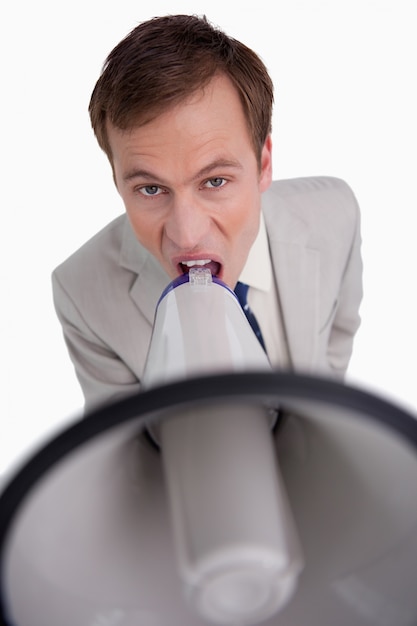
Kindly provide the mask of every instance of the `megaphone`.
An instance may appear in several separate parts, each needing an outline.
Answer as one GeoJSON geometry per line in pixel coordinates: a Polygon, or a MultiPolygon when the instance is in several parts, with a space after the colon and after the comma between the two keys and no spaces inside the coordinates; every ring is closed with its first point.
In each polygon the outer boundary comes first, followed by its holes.
{"type": "MultiPolygon", "coordinates": [[[[253,624],[265,619],[282,607],[293,593],[302,564],[302,554],[284,487],[278,470],[270,433],[276,419],[275,404],[254,406],[243,401],[235,403],[215,402],[199,407],[183,408],[168,420],[161,420],[158,426],[159,437],[152,425],[148,428],[155,441],[160,439],[179,571],[187,598],[200,616],[218,624],[253,624]]],[[[271,371],[270,365],[235,296],[223,282],[212,276],[209,269],[198,267],[172,282],[162,295],[158,305],[150,347],[142,383],[145,388],[178,380],[221,372],[271,371]]]]}
{"type": "Polygon", "coordinates": [[[417,425],[416,416],[379,397],[343,383],[312,376],[272,371],[232,292],[218,280],[198,271],[171,283],[159,302],[141,393],[95,410],[47,441],[8,478],[0,496],[0,618],[6,626],[203,626],[211,623],[327,626],[411,626],[417,622],[417,425]]]}

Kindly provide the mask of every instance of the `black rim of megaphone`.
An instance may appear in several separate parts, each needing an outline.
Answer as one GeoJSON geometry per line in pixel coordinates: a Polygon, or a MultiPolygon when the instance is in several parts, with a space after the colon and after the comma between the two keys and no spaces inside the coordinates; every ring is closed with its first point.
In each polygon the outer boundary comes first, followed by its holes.
{"type": "Polygon", "coordinates": [[[97,436],[125,422],[136,419],[139,432],[156,419],[168,417],[175,407],[200,402],[242,399],[261,399],[263,404],[270,406],[272,401],[276,407],[283,399],[283,409],[289,400],[312,401],[347,409],[361,418],[368,418],[391,429],[401,436],[417,450],[417,420],[415,416],[387,400],[367,391],[330,379],[290,373],[260,372],[245,372],[207,376],[179,381],[144,391],[98,408],[68,427],[48,442],[21,467],[0,494],[0,618],[5,625],[3,578],[5,552],[8,533],[11,529],[13,520],[21,505],[32,488],[43,475],[73,450],[97,436]]]}

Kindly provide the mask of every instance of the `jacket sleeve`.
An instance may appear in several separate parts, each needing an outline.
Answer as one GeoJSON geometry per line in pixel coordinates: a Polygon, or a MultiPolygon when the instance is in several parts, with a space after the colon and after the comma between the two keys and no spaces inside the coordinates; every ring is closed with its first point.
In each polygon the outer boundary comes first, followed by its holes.
{"type": "Polygon", "coordinates": [[[129,368],[97,335],[90,327],[60,280],[58,273],[56,270],[52,276],[53,296],[55,309],[63,330],[64,337],[76,374],[84,395],[86,412],[101,404],[136,393],[139,389],[140,384],[136,376],[129,368]]]}
{"type": "Polygon", "coordinates": [[[349,253],[344,271],[342,275],[335,314],[330,331],[327,349],[327,361],[332,374],[338,377],[343,377],[347,370],[353,347],[354,337],[360,325],[361,318],[359,312],[363,294],[362,271],[360,213],[357,201],[350,188],[346,185],[347,192],[351,195],[354,214],[354,221],[353,236],[349,253]]]}

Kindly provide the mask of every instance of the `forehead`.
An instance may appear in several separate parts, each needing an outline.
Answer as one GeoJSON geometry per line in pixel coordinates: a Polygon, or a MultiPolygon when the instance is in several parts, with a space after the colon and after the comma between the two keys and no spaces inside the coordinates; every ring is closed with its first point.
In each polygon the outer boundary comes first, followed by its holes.
{"type": "Polygon", "coordinates": [[[126,130],[119,129],[108,122],[108,135],[113,157],[117,160],[138,156],[150,158],[174,151],[180,159],[182,153],[195,152],[196,156],[212,150],[227,150],[236,151],[247,149],[251,143],[245,116],[238,92],[230,80],[224,76],[217,76],[202,89],[180,103],[167,109],[146,123],[140,124],[126,130]]]}
{"type": "Polygon", "coordinates": [[[155,108],[146,110],[142,113],[133,111],[125,116],[129,121],[120,125],[116,122],[112,123],[108,116],[105,121],[107,134],[118,134],[127,138],[134,131],[141,129],[146,130],[149,126],[153,132],[157,125],[163,122],[164,118],[176,116],[179,120],[181,112],[186,116],[191,113],[198,113],[206,118],[207,122],[212,121],[215,113],[221,114],[222,118],[233,117],[237,114],[238,120],[246,122],[245,113],[238,90],[229,78],[223,74],[217,74],[207,84],[171,104],[157,104],[155,108]]]}

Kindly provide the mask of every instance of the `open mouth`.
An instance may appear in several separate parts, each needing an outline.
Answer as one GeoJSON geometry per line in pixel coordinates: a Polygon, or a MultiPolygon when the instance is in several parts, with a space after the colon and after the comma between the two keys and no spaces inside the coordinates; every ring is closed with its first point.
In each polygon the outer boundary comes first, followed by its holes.
{"type": "Polygon", "coordinates": [[[213,276],[218,276],[220,272],[221,266],[219,262],[213,261],[210,259],[199,259],[197,260],[187,261],[183,261],[179,263],[180,271],[184,274],[188,273],[192,267],[199,267],[208,268],[213,276]]]}

